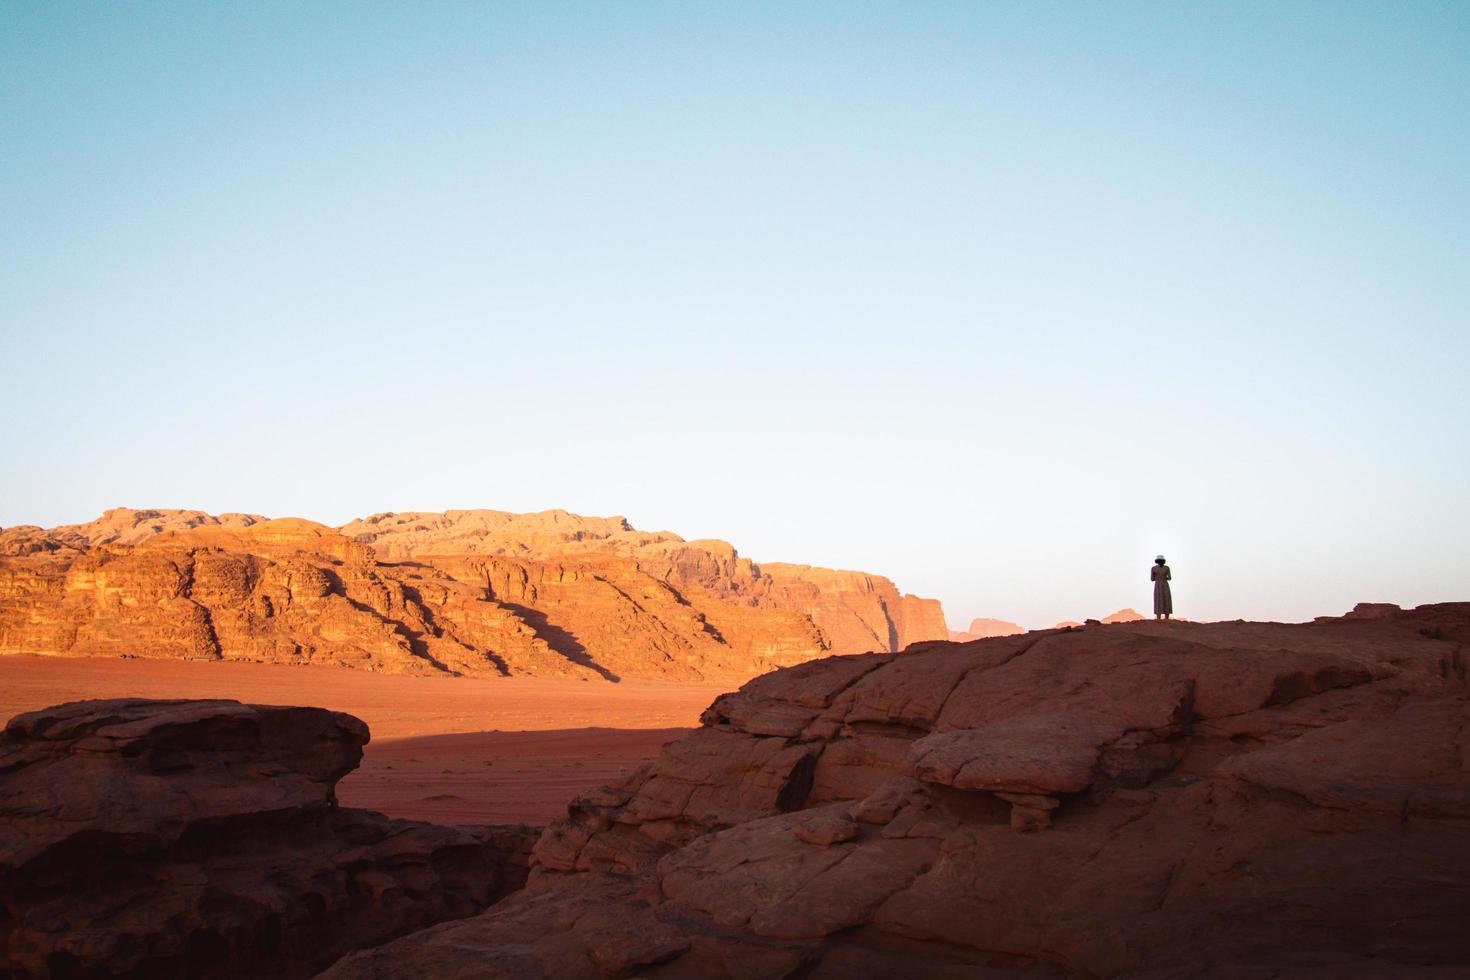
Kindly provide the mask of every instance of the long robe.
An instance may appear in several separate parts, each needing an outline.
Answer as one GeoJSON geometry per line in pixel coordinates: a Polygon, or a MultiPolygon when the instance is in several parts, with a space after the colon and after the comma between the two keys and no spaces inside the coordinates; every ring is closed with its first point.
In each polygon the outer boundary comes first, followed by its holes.
{"type": "Polygon", "coordinates": [[[1154,564],[1150,572],[1150,577],[1154,584],[1154,615],[1171,615],[1173,611],[1170,585],[1171,573],[1167,565],[1154,564]]]}

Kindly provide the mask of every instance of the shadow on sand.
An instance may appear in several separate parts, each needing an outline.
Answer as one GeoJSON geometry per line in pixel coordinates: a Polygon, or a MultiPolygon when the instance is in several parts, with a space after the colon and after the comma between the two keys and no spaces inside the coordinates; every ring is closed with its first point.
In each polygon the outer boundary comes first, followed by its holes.
{"type": "Polygon", "coordinates": [[[560,654],[571,661],[594,671],[610,682],[617,683],[622,679],[595,661],[575,634],[557,625],[550,623],[545,613],[527,606],[497,600],[504,606],[512,610],[536,632],[539,637],[560,654]]]}

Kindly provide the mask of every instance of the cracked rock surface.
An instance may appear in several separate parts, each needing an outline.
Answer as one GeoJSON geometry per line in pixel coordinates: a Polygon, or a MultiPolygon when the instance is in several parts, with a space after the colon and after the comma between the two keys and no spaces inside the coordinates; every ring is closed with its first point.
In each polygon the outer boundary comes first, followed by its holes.
{"type": "Polygon", "coordinates": [[[1470,691],[1466,682],[1470,602],[1402,610],[1377,605],[1309,624],[1136,622],[915,647],[904,653],[836,657],[770,673],[715,701],[699,729],[620,783],[584,794],[537,842],[529,886],[478,916],[437,926],[344,959],[324,975],[335,980],[410,977],[1128,977],[1464,976],[1470,968],[1470,691]]]}
{"type": "Polygon", "coordinates": [[[232,701],[129,700],[80,701],[14,717],[0,734],[0,977],[10,980],[37,978],[311,976],[343,954],[444,920],[475,914],[524,882],[530,829],[440,827],[336,806],[334,784],[358,765],[369,734],[366,725],[349,715],[319,709],[247,705],[232,701]]]}

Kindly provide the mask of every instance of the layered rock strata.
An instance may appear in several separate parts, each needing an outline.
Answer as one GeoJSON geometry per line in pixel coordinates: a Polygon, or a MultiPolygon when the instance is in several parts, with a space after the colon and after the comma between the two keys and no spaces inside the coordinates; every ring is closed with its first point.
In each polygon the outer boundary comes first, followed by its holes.
{"type": "Polygon", "coordinates": [[[685,594],[763,613],[785,612],[803,619],[818,631],[823,652],[844,653],[902,649],[913,643],[947,637],[940,602],[900,593],[893,583],[880,575],[782,563],[753,563],[727,542],[711,539],[687,541],[672,533],[636,531],[623,517],[591,518],[557,510],[528,514],[473,510],[436,513],[385,513],[354,521],[340,528],[344,534],[379,551],[385,558],[426,559],[444,555],[469,555],[544,560],[595,556],[615,558],[685,594]]]}
{"type": "Polygon", "coordinates": [[[345,953],[439,922],[478,912],[525,881],[532,832],[521,828],[458,829],[400,820],[336,806],[333,786],[360,761],[369,731],[354,717],[318,709],[243,705],[235,701],[81,701],[15,717],[0,734],[0,975],[14,979],[123,976],[222,977],[309,977],[345,953]]]}
{"type": "Polygon", "coordinates": [[[345,959],[324,975],[331,980],[498,977],[1182,977],[1458,976],[1470,969],[1464,914],[1470,900],[1470,602],[1400,611],[1375,607],[1314,624],[1132,622],[916,648],[906,653],[829,658],[768,674],[715,701],[695,732],[622,782],[582,795],[536,845],[530,886],[477,917],[445,924],[345,959]]]}
{"type": "Polygon", "coordinates": [[[671,534],[635,532],[622,518],[584,518],[562,512],[519,516],[490,511],[380,515],[334,529],[308,521],[193,512],[116,510],[93,523],[51,530],[20,526],[0,532],[0,653],[150,657],[333,665],[396,673],[534,674],[606,679],[736,680],[834,652],[891,650],[946,635],[939,602],[903,595],[884,577],[801,566],[756,566],[722,541],[686,542],[671,534]]]}

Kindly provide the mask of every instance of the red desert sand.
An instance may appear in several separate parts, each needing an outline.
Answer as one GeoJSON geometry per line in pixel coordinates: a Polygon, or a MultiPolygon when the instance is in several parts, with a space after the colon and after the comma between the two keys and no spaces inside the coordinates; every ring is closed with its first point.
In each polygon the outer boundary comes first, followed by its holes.
{"type": "Polygon", "coordinates": [[[361,767],[339,783],[338,796],[343,805],[380,811],[391,816],[455,824],[545,822],[565,816],[566,803],[579,791],[609,781],[655,757],[663,745],[698,724],[699,714],[729,685],[676,685],[626,681],[616,684],[535,678],[457,678],[384,675],[346,669],[239,663],[4,656],[0,658],[0,719],[67,701],[121,697],[233,699],[249,703],[320,706],[349,713],[367,722],[373,735],[361,767]]]}

